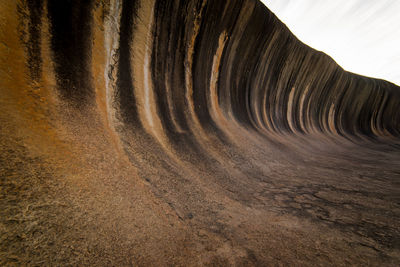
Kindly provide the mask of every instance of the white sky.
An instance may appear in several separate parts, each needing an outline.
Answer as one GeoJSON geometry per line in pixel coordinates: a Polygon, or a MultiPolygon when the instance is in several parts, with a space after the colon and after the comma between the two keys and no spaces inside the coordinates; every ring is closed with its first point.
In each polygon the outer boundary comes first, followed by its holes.
{"type": "Polygon", "coordinates": [[[400,85],[400,0],[261,0],[267,7],[278,16],[299,39],[306,44],[329,55],[346,70],[366,76],[384,79],[400,85]]]}

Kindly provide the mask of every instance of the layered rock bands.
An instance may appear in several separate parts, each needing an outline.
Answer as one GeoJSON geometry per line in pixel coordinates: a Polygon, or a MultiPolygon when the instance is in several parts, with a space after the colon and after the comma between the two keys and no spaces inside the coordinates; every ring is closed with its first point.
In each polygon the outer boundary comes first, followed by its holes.
{"type": "Polygon", "coordinates": [[[59,1],[14,0],[0,2],[0,187],[0,264],[34,265],[153,266],[254,266],[377,265],[397,265],[400,259],[400,88],[392,83],[346,72],[328,56],[301,43],[272,12],[256,0],[115,0],[59,1]]]}

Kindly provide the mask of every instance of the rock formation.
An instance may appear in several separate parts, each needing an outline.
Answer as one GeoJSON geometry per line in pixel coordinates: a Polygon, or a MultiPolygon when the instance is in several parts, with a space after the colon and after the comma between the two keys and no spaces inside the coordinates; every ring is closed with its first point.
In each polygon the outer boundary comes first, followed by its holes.
{"type": "Polygon", "coordinates": [[[240,266],[393,265],[400,262],[400,88],[390,82],[359,76],[345,71],[328,56],[303,44],[264,6],[256,0],[129,0],[47,1],[17,0],[0,2],[0,265],[159,266],[240,266]]]}

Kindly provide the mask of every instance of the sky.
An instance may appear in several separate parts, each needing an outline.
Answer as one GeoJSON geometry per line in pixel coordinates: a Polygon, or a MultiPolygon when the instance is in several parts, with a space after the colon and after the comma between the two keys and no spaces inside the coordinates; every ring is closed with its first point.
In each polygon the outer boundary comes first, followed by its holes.
{"type": "Polygon", "coordinates": [[[338,64],[348,71],[366,76],[387,80],[400,86],[400,0],[261,0],[267,7],[304,43],[331,56],[338,64]]]}

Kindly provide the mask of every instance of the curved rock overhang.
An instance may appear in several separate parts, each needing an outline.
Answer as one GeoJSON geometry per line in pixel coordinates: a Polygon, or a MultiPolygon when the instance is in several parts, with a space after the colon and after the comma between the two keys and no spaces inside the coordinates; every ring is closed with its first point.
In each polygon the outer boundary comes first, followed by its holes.
{"type": "Polygon", "coordinates": [[[0,2],[0,140],[1,144],[0,241],[0,263],[98,265],[246,265],[381,264],[394,264],[400,260],[399,248],[400,107],[400,88],[389,82],[360,76],[345,71],[328,56],[303,44],[264,6],[256,0],[206,1],[139,0],[41,1],[20,0],[0,2]]]}

